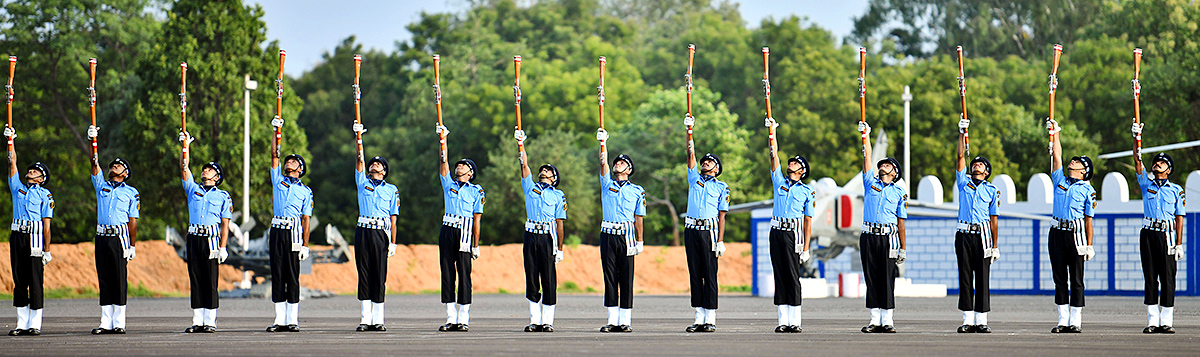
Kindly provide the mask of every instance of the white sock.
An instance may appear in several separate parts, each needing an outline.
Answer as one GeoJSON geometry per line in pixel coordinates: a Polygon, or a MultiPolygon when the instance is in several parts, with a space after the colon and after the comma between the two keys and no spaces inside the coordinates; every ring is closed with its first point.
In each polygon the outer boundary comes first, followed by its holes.
{"type": "Polygon", "coordinates": [[[694,323],[695,325],[699,325],[704,324],[705,316],[705,309],[701,307],[694,307],[695,311],[695,319],[694,323]]]}
{"type": "Polygon", "coordinates": [[[384,303],[372,303],[372,323],[376,325],[384,325],[384,314],[385,310],[384,307],[384,303]]]}
{"type": "Polygon", "coordinates": [[[298,325],[298,303],[287,303],[287,323],[290,325],[298,325]]]}
{"type": "Polygon", "coordinates": [[[1068,305],[1057,305],[1058,309],[1058,326],[1068,326],[1070,323],[1070,311],[1068,305]]]}
{"type": "Polygon", "coordinates": [[[447,324],[452,324],[457,323],[457,310],[456,303],[450,302],[452,303],[445,303],[446,307],[447,317],[447,324]]]}
{"type": "Polygon", "coordinates": [[[1076,307],[1072,306],[1070,309],[1070,326],[1081,327],[1081,315],[1082,307],[1076,307]]]}
{"type": "Polygon", "coordinates": [[[360,324],[365,324],[369,325],[372,321],[372,302],[369,300],[360,300],[361,309],[360,316],[360,324]]]}
{"type": "MultiPolygon", "coordinates": [[[[1161,326],[1173,326],[1173,307],[1162,307],[1161,315],[1160,316],[1160,320],[1161,326]]],[[[40,311],[39,309],[34,311],[40,311]]]]}
{"type": "Polygon", "coordinates": [[[113,305],[102,305],[101,321],[99,327],[99,328],[104,329],[113,329],[113,305]]]}
{"type": "Polygon", "coordinates": [[[705,323],[708,324],[715,325],[715,321],[716,309],[705,309],[705,323]]]}
{"type": "Polygon", "coordinates": [[[972,326],[975,325],[975,315],[974,311],[962,311],[962,315],[963,321],[962,325],[972,326]]]}
{"type": "Polygon", "coordinates": [[[778,311],[777,316],[778,314],[778,325],[785,326],[789,326],[790,316],[790,307],[787,305],[778,305],[777,307],[778,311]]]}
{"type": "Polygon", "coordinates": [[[623,308],[619,310],[619,316],[618,321],[619,325],[630,326],[631,322],[632,308],[628,309],[623,308]]]}
{"type": "Polygon", "coordinates": [[[554,319],[554,315],[555,305],[542,305],[542,318],[543,324],[548,325],[553,325],[554,319]]]}
{"type": "Polygon", "coordinates": [[[193,326],[202,326],[204,323],[204,309],[200,308],[194,308],[193,311],[193,326]]]}
{"type": "Polygon", "coordinates": [[[215,327],[217,309],[205,309],[205,326],[215,327]]]}
{"type": "Polygon", "coordinates": [[[791,325],[798,327],[802,326],[802,313],[800,304],[795,306],[791,306],[790,309],[791,316],[790,319],[791,325]]]}
{"type": "Polygon", "coordinates": [[[869,325],[881,326],[881,309],[877,308],[870,308],[870,321],[869,325]]]}
{"type": "Polygon", "coordinates": [[[543,320],[541,314],[542,308],[539,302],[531,301],[529,302],[530,306],[529,308],[530,312],[530,324],[535,325],[541,325],[543,320]]]}
{"type": "Polygon", "coordinates": [[[113,328],[126,328],[126,305],[113,305],[113,315],[112,320],[113,328]]]}
{"type": "Polygon", "coordinates": [[[36,329],[40,330],[42,325],[42,315],[43,309],[31,309],[28,323],[26,327],[28,329],[36,329]]]}
{"type": "Polygon", "coordinates": [[[895,309],[882,309],[881,323],[886,326],[890,325],[894,327],[893,314],[895,309]]]}
{"type": "Polygon", "coordinates": [[[275,313],[275,317],[273,325],[279,325],[281,326],[286,324],[287,306],[287,302],[274,302],[275,313]]]}
{"type": "Polygon", "coordinates": [[[18,321],[15,329],[23,330],[28,328],[30,315],[30,306],[25,306],[23,307],[17,307],[17,313],[18,321]]]}
{"type": "Polygon", "coordinates": [[[976,312],[975,315],[975,321],[976,325],[987,325],[987,312],[976,312]]]}
{"type": "Polygon", "coordinates": [[[1148,327],[1156,327],[1160,326],[1160,306],[1156,304],[1157,305],[1147,305],[1148,327]]]}
{"type": "Polygon", "coordinates": [[[463,304],[458,306],[458,316],[457,323],[465,325],[468,325],[470,316],[469,312],[470,304],[463,304]]]}
{"type": "Polygon", "coordinates": [[[616,306],[606,307],[608,315],[608,321],[607,325],[612,325],[614,326],[619,324],[619,307],[616,306]]]}

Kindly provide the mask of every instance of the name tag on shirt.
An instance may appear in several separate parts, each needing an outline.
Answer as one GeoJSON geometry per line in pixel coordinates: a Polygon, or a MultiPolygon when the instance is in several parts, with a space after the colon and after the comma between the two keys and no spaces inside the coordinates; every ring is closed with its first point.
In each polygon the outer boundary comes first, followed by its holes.
{"type": "Polygon", "coordinates": [[[375,189],[369,186],[364,186],[365,189],[369,191],[375,191],[375,189]]]}
{"type": "Polygon", "coordinates": [[[615,188],[610,187],[609,189],[610,191],[615,193],[619,193],[619,190],[615,188]]]}
{"type": "Polygon", "coordinates": [[[705,186],[702,180],[695,182],[701,187],[705,187],[705,186]]]}
{"type": "Polygon", "coordinates": [[[871,188],[876,191],[878,192],[882,192],[882,191],[879,187],[872,185],[871,188]]]}
{"type": "Polygon", "coordinates": [[[1151,189],[1147,189],[1147,193],[1148,192],[1152,194],[1157,194],[1158,192],[1158,191],[1151,189]]]}
{"type": "Polygon", "coordinates": [[[789,192],[791,190],[786,186],[782,186],[779,188],[785,192],[789,192]]]}
{"type": "Polygon", "coordinates": [[[1066,187],[1060,184],[1060,185],[1056,186],[1060,189],[1066,191],[1067,189],[1066,187]]]}
{"type": "Polygon", "coordinates": [[[196,191],[198,192],[194,192],[194,194],[200,197],[203,197],[204,195],[203,193],[196,191]]]}

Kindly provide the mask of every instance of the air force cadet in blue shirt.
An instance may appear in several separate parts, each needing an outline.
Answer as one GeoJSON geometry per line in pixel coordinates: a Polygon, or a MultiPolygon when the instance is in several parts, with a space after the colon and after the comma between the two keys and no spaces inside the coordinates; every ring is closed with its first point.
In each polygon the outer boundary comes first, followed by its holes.
{"type": "Polygon", "coordinates": [[[554,332],[553,324],[556,301],[556,264],[563,259],[563,246],[564,222],[566,218],[566,199],[564,193],[557,189],[559,174],[557,168],[549,164],[542,165],[538,172],[538,181],[533,181],[524,147],[526,136],[522,130],[516,130],[515,137],[518,143],[522,187],[524,194],[527,217],[525,228],[523,252],[526,281],[526,296],[530,304],[531,324],[525,327],[525,332],[554,332]]]}
{"type": "Polygon", "coordinates": [[[223,183],[224,173],[220,165],[215,162],[209,162],[203,165],[199,186],[195,181],[189,167],[190,160],[189,147],[193,139],[188,132],[182,132],[179,137],[183,144],[180,159],[182,183],[188,207],[189,217],[188,233],[186,239],[187,263],[190,281],[191,306],[193,310],[193,325],[185,329],[184,333],[215,333],[216,310],[219,306],[218,285],[218,265],[228,258],[228,252],[224,245],[228,238],[228,227],[232,214],[232,201],[229,193],[216,187],[223,183]]]}
{"type": "MultiPolygon", "coordinates": [[[[95,254],[99,291],[99,303],[102,308],[101,324],[98,328],[91,330],[93,334],[125,334],[127,285],[127,262],[136,257],[135,245],[137,234],[137,219],[140,215],[140,195],[138,190],[126,183],[130,176],[130,165],[125,159],[115,158],[108,166],[107,180],[105,180],[97,156],[92,156],[92,181],[97,199],[97,234],[95,238],[95,254]]],[[[88,130],[89,139],[98,137],[98,127],[90,126],[88,130]]]]}
{"type": "Polygon", "coordinates": [[[479,258],[480,227],[484,204],[484,191],[481,186],[473,182],[480,172],[474,160],[464,158],[455,163],[453,173],[447,161],[446,140],[449,130],[443,126],[438,126],[436,130],[440,138],[440,168],[439,172],[444,200],[444,214],[439,236],[439,259],[441,270],[441,302],[446,305],[447,323],[439,327],[439,331],[469,331],[469,312],[472,300],[472,282],[471,278],[472,260],[479,258]]]}
{"type": "Polygon", "coordinates": [[[774,302],[777,306],[779,323],[774,332],[779,333],[802,333],[802,315],[801,311],[802,295],[800,281],[803,265],[810,257],[811,223],[815,202],[815,195],[813,189],[802,181],[809,176],[809,162],[804,156],[793,156],[786,161],[786,174],[781,172],[776,134],[777,122],[772,118],[767,118],[765,122],[768,129],[768,140],[770,156],[769,164],[774,201],[769,239],[770,255],[774,272],[775,288],[774,302]]]}
{"type": "Polygon", "coordinates": [[[999,259],[998,236],[998,209],[1000,202],[998,189],[987,181],[992,170],[989,160],[983,157],[974,157],[968,166],[965,159],[966,131],[970,123],[968,119],[961,119],[959,125],[960,136],[958,142],[958,151],[956,169],[956,186],[958,190],[959,209],[957,226],[954,245],[958,263],[960,292],[958,306],[963,315],[963,324],[956,330],[960,333],[990,333],[991,329],[987,324],[987,314],[990,310],[990,296],[989,273],[991,264],[999,259]]]}
{"type": "Polygon", "coordinates": [[[906,239],[905,220],[907,216],[907,202],[908,196],[904,188],[897,184],[901,177],[899,162],[893,158],[886,158],[876,163],[875,167],[878,171],[878,175],[873,171],[871,162],[872,150],[869,139],[871,128],[866,122],[860,122],[859,130],[865,143],[863,149],[864,156],[862,172],[864,191],[863,220],[863,232],[860,238],[861,259],[866,287],[866,307],[871,311],[871,322],[860,330],[864,333],[895,333],[893,314],[895,306],[894,293],[898,264],[903,264],[906,258],[906,239]]]}
{"type": "Polygon", "coordinates": [[[692,129],[695,124],[695,118],[689,115],[685,116],[684,124],[687,129],[687,177],[689,186],[688,201],[685,220],[684,241],[690,277],[691,305],[695,311],[695,322],[686,328],[685,332],[715,332],[715,315],[718,304],[717,259],[723,255],[726,249],[723,240],[724,235],[725,215],[728,210],[730,189],[727,184],[717,179],[723,169],[719,156],[709,153],[696,161],[692,129]]]}
{"type": "Polygon", "coordinates": [[[15,329],[9,332],[9,336],[28,335],[40,335],[44,302],[43,289],[43,268],[52,258],[50,251],[51,232],[50,223],[53,216],[54,202],[51,192],[43,186],[48,176],[48,168],[39,161],[27,167],[23,183],[18,172],[16,153],[12,143],[16,135],[14,128],[5,126],[5,135],[8,139],[9,175],[9,188],[12,195],[13,211],[12,231],[10,237],[10,260],[14,286],[13,295],[13,304],[17,309],[18,322],[15,329]]]}
{"type": "MultiPolygon", "coordinates": [[[[1145,296],[1144,303],[1147,307],[1148,326],[1142,331],[1146,333],[1175,333],[1173,326],[1173,315],[1176,285],[1177,260],[1183,260],[1184,252],[1182,228],[1185,211],[1185,195],[1183,187],[1168,180],[1173,170],[1173,160],[1167,153],[1158,153],[1152,158],[1151,177],[1146,171],[1141,158],[1141,148],[1135,140],[1134,163],[1137,180],[1142,191],[1144,214],[1143,228],[1140,233],[1140,251],[1145,284],[1145,296]]],[[[1135,123],[1132,129],[1135,138],[1140,139],[1143,124],[1135,123]]]]}
{"type": "MultiPolygon", "coordinates": [[[[387,331],[384,322],[384,302],[386,291],[387,259],[395,254],[396,219],[399,213],[399,199],[397,187],[384,181],[389,171],[388,162],[378,155],[364,163],[364,154],[360,143],[357,153],[355,178],[359,212],[355,234],[355,258],[358,275],[358,297],[361,306],[360,323],[356,328],[357,332],[370,331],[387,331]]],[[[361,124],[355,123],[352,130],[360,135],[366,131],[361,124]]]]}
{"type": "Polygon", "coordinates": [[[627,155],[618,155],[612,162],[612,172],[617,180],[610,179],[606,142],[609,134],[602,128],[597,132],[597,138],[600,142],[600,183],[602,206],[601,243],[601,262],[605,286],[604,305],[608,311],[608,323],[599,330],[603,332],[632,332],[631,321],[635,256],[644,250],[642,224],[645,213],[645,191],[641,186],[630,182],[629,178],[635,172],[632,158],[627,155]]]}
{"type": "MultiPolygon", "coordinates": [[[[273,215],[269,237],[269,244],[272,284],[272,300],[275,306],[275,317],[274,324],[267,328],[267,332],[298,332],[298,304],[300,295],[299,276],[299,262],[308,258],[309,220],[312,214],[313,197],[311,189],[304,185],[299,179],[308,171],[303,157],[293,154],[284,158],[281,167],[277,138],[271,144],[272,161],[270,170],[272,189],[273,215]]],[[[272,125],[277,128],[283,126],[283,120],[277,117],[272,120],[272,125]]]]}
{"type": "Polygon", "coordinates": [[[1052,329],[1051,333],[1081,333],[1081,312],[1084,305],[1084,262],[1094,258],[1092,217],[1096,206],[1096,192],[1089,182],[1093,174],[1092,160],[1085,156],[1072,157],[1064,171],[1060,135],[1061,127],[1053,120],[1048,120],[1047,128],[1052,139],[1051,152],[1052,159],[1053,205],[1053,217],[1055,221],[1050,230],[1048,238],[1048,249],[1055,286],[1055,301],[1059,314],[1058,325],[1052,329]]]}

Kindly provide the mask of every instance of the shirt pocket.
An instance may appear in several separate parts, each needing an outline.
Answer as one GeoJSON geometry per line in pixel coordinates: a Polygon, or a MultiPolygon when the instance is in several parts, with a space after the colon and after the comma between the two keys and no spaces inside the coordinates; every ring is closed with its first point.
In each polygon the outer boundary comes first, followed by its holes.
{"type": "Polygon", "coordinates": [[[117,195],[117,197],[113,200],[114,204],[114,211],[123,214],[127,215],[129,211],[129,207],[131,199],[132,198],[121,195],[117,195]]]}

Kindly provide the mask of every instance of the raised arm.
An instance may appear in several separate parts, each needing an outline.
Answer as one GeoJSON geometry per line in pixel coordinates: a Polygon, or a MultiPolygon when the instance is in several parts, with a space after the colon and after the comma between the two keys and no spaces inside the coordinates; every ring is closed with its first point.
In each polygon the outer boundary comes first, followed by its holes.
{"type": "Polygon", "coordinates": [[[690,169],[695,168],[696,164],[696,160],[694,148],[693,133],[694,119],[689,113],[685,118],[685,124],[687,131],[686,137],[687,167],[690,169]]]}
{"type": "Polygon", "coordinates": [[[602,128],[599,128],[597,134],[597,139],[600,143],[599,155],[600,167],[600,176],[609,176],[609,169],[607,152],[606,147],[606,142],[608,138],[608,134],[606,130],[602,128]]]}
{"type": "Polygon", "coordinates": [[[181,132],[179,138],[182,144],[182,147],[180,153],[180,167],[181,177],[183,180],[187,180],[192,177],[189,166],[190,160],[189,146],[194,139],[188,132],[181,132]]]}
{"type": "Polygon", "coordinates": [[[1131,131],[1135,139],[1133,149],[1134,170],[1136,174],[1144,174],[1144,165],[1141,156],[1141,135],[1144,124],[1140,124],[1135,120],[1132,126],[1131,131]]]}
{"type": "Polygon", "coordinates": [[[871,130],[870,126],[865,122],[860,122],[859,129],[863,142],[863,173],[868,173],[872,170],[872,166],[870,160],[872,156],[872,150],[869,137],[871,130]]]}
{"type": "Polygon", "coordinates": [[[524,142],[527,138],[523,130],[517,129],[515,133],[515,137],[517,141],[518,153],[519,162],[521,167],[521,178],[523,179],[531,175],[531,171],[527,163],[527,155],[524,146],[524,142]]]}
{"type": "Polygon", "coordinates": [[[1060,135],[1056,135],[1061,131],[1061,128],[1056,121],[1050,119],[1047,123],[1047,129],[1050,134],[1051,140],[1051,148],[1050,152],[1051,156],[1051,171],[1056,171],[1062,168],[1062,151],[1060,135]]]}
{"type": "Polygon", "coordinates": [[[966,135],[966,131],[970,121],[966,119],[960,119],[959,125],[960,133],[957,145],[957,152],[956,171],[962,171],[966,168],[965,153],[967,136],[966,135]]]}
{"type": "Polygon", "coordinates": [[[14,147],[13,142],[16,136],[15,131],[11,126],[6,126],[5,131],[5,136],[7,137],[8,147],[9,177],[14,177],[12,176],[18,175],[17,168],[17,159],[14,147]]]}
{"type": "Polygon", "coordinates": [[[436,130],[439,137],[440,147],[440,167],[439,172],[440,176],[449,176],[448,156],[447,154],[446,137],[448,136],[449,130],[445,127],[441,125],[437,125],[436,130]]]}
{"type": "Polygon", "coordinates": [[[352,131],[356,133],[357,149],[356,170],[359,172],[364,172],[365,168],[364,153],[362,148],[361,139],[362,134],[365,133],[366,130],[361,123],[356,123],[352,127],[352,131]]]}
{"type": "Polygon", "coordinates": [[[768,143],[770,156],[769,167],[771,171],[780,170],[781,163],[778,157],[778,146],[776,138],[778,123],[772,118],[765,118],[765,124],[768,129],[768,143]]]}

